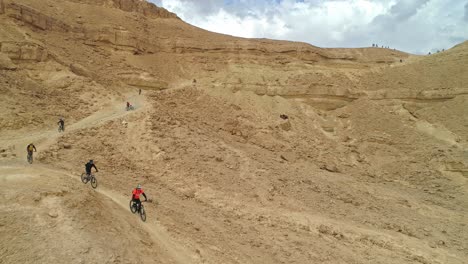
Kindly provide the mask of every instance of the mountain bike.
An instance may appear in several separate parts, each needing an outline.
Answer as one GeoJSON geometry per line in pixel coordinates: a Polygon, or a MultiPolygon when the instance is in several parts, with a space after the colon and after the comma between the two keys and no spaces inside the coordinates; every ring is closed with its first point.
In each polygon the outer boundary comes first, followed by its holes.
{"type": "Polygon", "coordinates": [[[135,110],[134,106],[130,105],[132,106],[126,107],[126,111],[135,110]]]}
{"type": "Polygon", "coordinates": [[[58,132],[64,132],[64,126],[60,125],[58,127],[58,132]]]}
{"type": "Polygon", "coordinates": [[[31,164],[33,163],[33,153],[32,152],[28,152],[27,159],[28,163],[31,164]]]}
{"type": "Polygon", "coordinates": [[[141,201],[139,210],[138,211],[137,204],[133,199],[131,200],[130,201],[130,209],[133,214],[137,213],[138,212],[142,221],[145,222],[146,220],[146,213],[143,205],[144,204],[142,203],[146,201],[141,201]]]}
{"type": "Polygon", "coordinates": [[[97,180],[94,174],[87,175],[86,173],[82,173],[81,176],[81,181],[85,184],[90,181],[91,183],[91,185],[94,189],[97,188],[97,180]]]}

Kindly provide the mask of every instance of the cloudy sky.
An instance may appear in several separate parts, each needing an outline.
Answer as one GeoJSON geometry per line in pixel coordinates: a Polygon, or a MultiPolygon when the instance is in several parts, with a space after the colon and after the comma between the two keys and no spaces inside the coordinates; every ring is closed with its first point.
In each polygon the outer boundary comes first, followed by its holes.
{"type": "Polygon", "coordinates": [[[375,43],[414,53],[425,53],[439,49],[449,48],[456,44],[468,39],[468,0],[149,0],[156,4],[174,12],[186,22],[211,31],[249,38],[267,38],[300,41],[323,47],[358,47],[369,46],[375,43]]]}

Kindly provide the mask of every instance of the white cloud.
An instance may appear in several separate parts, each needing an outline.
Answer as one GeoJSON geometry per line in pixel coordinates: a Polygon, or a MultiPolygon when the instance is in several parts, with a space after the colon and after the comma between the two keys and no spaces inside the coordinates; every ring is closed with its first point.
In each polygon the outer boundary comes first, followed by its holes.
{"type": "Polygon", "coordinates": [[[374,43],[415,53],[426,53],[435,49],[448,48],[468,38],[468,3],[464,0],[329,0],[152,0],[157,4],[177,14],[186,22],[211,31],[244,37],[266,38],[281,39],[307,42],[313,45],[325,47],[356,47],[369,46],[374,43]]]}

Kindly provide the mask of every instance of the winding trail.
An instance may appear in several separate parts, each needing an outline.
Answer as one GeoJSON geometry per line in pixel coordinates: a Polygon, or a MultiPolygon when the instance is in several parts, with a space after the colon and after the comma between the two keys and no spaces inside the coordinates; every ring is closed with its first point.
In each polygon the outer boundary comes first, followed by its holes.
{"type": "Polygon", "coordinates": [[[14,154],[21,159],[25,159],[26,155],[25,151],[26,147],[30,142],[34,143],[39,151],[45,149],[52,144],[55,143],[58,138],[62,136],[81,129],[97,127],[107,122],[133,113],[142,111],[147,107],[146,100],[143,96],[133,96],[128,97],[134,104],[136,108],[134,111],[125,111],[124,104],[121,100],[114,100],[107,103],[109,106],[104,108],[99,111],[94,113],[87,117],[82,119],[75,123],[71,124],[65,123],[65,132],[59,134],[55,125],[53,129],[25,134],[13,137],[0,137],[0,146],[5,146],[13,149],[14,154]]]}
{"type": "MultiPolygon", "coordinates": [[[[39,152],[46,149],[57,141],[61,136],[81,129],[97,127],[108,121],[114,120],[133,113],[143,111],[146,107],[145,98],[141,96],[136,96],[131,99],[137,108],[133,111],[125,111],[122,102],[113,101],[110,107],[105,108],[73,124],[67,125],[65,133],[60,133],[54,129],[21,136],[13,138],[0,138],[0,146],[8,146],[13,149],[16,155],[16,159],[4,160],[0,160],[0,188],[7,188],[9,180],[12,176],[25,175],[26,179],[29,177],[40,177],[51,183],[63,181],[65,177],[70,177],[81,183],[80,177],[63,170],[53,168],[47,165],[35,163],[32,166],[26,163],[25,155],[25,150],[27,143],[34,142],[39,152]],[[15,175],[10,174],[14,171],[15,175]]],[[[167,231],[165,227],[161,226],[150,213],[147,222],[143,223],[137,216],[133,218],[134,222],[130,225],[138,225],[150,235],[152,241],[164,249],[166,255],[176,263],[182,264],[189,263],[197,263],[197,256],[182,245],[178,244],[167,231]]],[[[122,208],[122,214],[131,214],[128,208],[128,198],[102,186],[98,186],[96,192],[103,196],[108,198],[118,205],[122,208]]]]}

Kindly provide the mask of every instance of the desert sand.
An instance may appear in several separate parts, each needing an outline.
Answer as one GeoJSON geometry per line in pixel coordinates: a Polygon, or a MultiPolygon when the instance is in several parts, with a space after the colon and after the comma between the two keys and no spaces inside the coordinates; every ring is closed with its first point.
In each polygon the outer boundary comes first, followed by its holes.
{"type": "Polygon", "coordinates": [[[302,43],[261,39],[246,39],[212,33],[187,24],[174,14],[141,0],[0,0],[0,263],[386,263],[465,264],[468,255],[468,41],[444,52],[428,56],[418,56],[395,50],[379,48],[329,49],[302,43]],[[145,203],[148,220],[144,222],[131,213],[128,206],[132,190],[139,182],[152,202],[145,203]],[[96,175],[99,184],[96,190],[79,180],[88,159],[94,159],[99,171],[96,175]],[[38,149],[33,165],[26,162],[26,146],[33,142],[38,149]],[[65,133],[57,132],[57,120],[65,117],[65,133]],[[124,111],[127,100],[135,106],[135,111],[124,111]]]}

